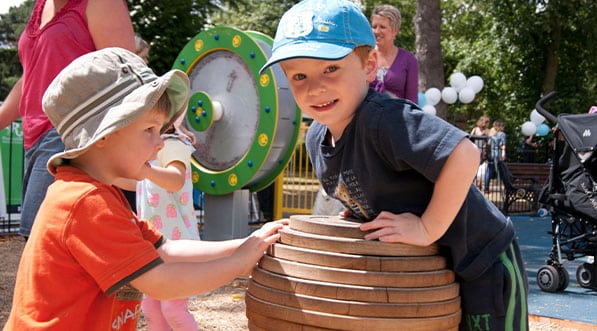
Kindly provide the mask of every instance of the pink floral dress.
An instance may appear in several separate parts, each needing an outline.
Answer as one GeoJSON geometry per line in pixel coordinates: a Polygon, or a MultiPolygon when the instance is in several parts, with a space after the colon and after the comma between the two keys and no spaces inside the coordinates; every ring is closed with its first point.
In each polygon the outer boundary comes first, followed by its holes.
{"type": "Polygon", "coordinates": [[[170,192],[146,179],[137,183],[137,210],[140,217],[147,220],[167,238],[175,240],[184,239],[200,240],[193,203],[193,189],[191,177],[191,155],[194,150],[187,137],[181,134],[166,134],[162,136],[164,140],[164,148],[158,152],[156,160],[152,161],[153,165],[164,167],[174,161],[180,161],[186,165],[185,184],[179,192],[170,192]]]}

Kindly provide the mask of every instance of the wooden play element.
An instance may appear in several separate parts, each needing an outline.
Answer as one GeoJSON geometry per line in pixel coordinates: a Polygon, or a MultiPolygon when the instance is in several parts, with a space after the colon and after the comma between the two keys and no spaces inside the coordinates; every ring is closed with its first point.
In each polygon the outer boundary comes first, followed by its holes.
{"type": "Polygon", "coordinates": [[[439,255],[439,246],[424,247],[364,240],[358,222],[329,216],[296,215],[290,217],[289,226],[282,229],[280,242],[273,245],[254,270],[246,294],[248,325],[250,330],[405,330],[457,330],[461,316],[459,290],[454,273],[446,268],[447,264],[445,258],[439,255]]]}

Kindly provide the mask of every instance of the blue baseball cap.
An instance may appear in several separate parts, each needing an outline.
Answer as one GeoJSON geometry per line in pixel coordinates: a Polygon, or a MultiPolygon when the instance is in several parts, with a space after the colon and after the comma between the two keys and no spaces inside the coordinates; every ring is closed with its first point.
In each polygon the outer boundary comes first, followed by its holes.
{"type": "Polygon", "coordinates": [[[329,60],[336,60],[345,57],[357,46],[375,46],[375,38],[368,20],[355,4],[347,0],[304,0],[295,5],[284,14],[279,22],[272,49],[272,55],[259,72],[263,73],[268,67],[278,62],[294,58],[309,58],[329,60]]]}

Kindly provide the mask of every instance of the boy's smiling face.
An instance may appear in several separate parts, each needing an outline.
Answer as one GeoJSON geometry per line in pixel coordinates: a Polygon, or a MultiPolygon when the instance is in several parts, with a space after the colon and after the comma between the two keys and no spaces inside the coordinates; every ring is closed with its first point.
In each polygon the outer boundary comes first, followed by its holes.
{"type": "Polygon", "coordinates": [[[354,51],[344,58],[337,60],[325,60],[305,58],[296,58],[279,62],[287,78],[296,101],[301,110],[316,121],[327,126],[335,140],[339,139],[344,129],[351,121],[357,108],[363,100],[368,90],[369,82],[375,78],[376,64],[376,52],[369,52],[364,65],[354,51]]]}

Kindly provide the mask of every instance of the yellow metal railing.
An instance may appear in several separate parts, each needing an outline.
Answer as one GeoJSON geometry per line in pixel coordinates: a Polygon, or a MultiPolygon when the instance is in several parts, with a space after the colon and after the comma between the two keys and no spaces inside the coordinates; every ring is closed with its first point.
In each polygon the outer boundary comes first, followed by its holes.
{"type": "Polygon", "coordinates": [[[316,195],[319,188],[319,182],[313,173],[308,155],[304,142],[304,138],[308,125],[303,123],[300,129],[299,138],[293,154],[288,164],[280,176],[276,179],[274,205],[274,216],[276,220],[294,214],[311,214],[316,195]]]}

